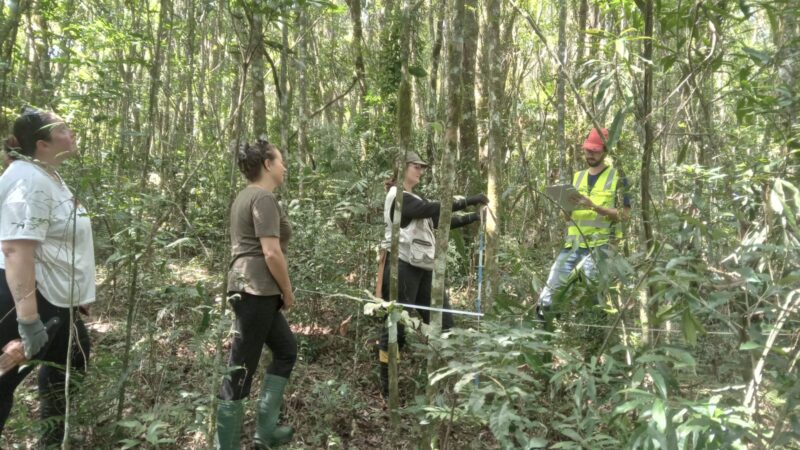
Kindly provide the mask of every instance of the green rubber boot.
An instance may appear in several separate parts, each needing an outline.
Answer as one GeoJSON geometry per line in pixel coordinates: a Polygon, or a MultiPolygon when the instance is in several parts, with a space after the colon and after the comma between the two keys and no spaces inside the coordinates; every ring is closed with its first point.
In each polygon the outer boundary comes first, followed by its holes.
{"type": "Polygon", "coordinates": [[[240,400],[220,400],[217,410],[217,426],[215,440],[215,450],[240,450],[241,446],[240,439],[244,413],[244,399],[240,400]]]}
{"type": "Polygon", "coordinates": [[[254,443],[257,448],[264,449],[285,444],[291,441],[294,431],[290,426],[277,426],[277,424],[283,399],[283,395],[288,379],[268,373],[262,384],[261,393],[257,405],[256,431],[254,438],[254,443]]]}

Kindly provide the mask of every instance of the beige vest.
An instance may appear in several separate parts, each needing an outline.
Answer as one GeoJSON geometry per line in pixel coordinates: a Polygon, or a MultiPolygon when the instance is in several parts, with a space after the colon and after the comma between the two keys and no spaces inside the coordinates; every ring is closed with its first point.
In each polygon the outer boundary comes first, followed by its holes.
{"type": "MultiPolygon", "coordinates": [[[[433,270],[435,251],[435,236],[433,230],[433,220],[429,218],[413,219],[409,225],[400,229],[399,244],[399,259],[404,261],[416,267],[431,271],[433,270]]],[[[391,207],[394,202],[398,187],[392,187],[387,194],[384,206],[384,215],[385,229],[384,238],[381,243],[381,248],[389,250],[391,243],[392,220],[390,216],[391,207]]],[[[418,198],[414,193],[408,193],[418,198]]]]}

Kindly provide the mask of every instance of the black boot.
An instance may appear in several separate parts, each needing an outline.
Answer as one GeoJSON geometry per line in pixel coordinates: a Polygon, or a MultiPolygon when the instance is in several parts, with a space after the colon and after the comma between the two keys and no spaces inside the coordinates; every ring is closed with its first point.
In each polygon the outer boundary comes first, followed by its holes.
{"type": "Polygon", "coordinates": [[[64,403],[63,398],[58,391],[40,393],[40,415],[42,427],[42,435],[38,444],[38,449],[47,449],[58,448],[63,440],[64,424],[63,417],[64,413],[63,409],[64,403]]]}
{"type": "Polygon", "coordinates": [[[542,322],[546,322],[547,317],[546,317],[549,313],[550,309],[549,305],[545,306],[541,305],[537,305],[535,311],[537,320],[538,320],[542,322]]]}
{"type": "Polygon", "coordinates": [[[385,399],[387,399],[389,395],[389,372],[388,363],[382,362],[381,361],[380,366],[381,395],[385,399]]]}

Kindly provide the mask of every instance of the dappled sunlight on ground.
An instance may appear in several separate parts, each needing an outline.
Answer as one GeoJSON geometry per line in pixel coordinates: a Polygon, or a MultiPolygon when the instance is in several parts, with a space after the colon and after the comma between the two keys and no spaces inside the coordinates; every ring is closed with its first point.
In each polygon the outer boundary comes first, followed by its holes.
{"type": "Polygon", "coordinates": [[[92,334],[105,334],[111,332],[115,330],[118,325],[114,323],[109,321],[98,320],[94,320],[90,316],[89,320],[83,320],[87,328],[92,334]]]}
{"type": "Polygon", "coordinates": [[[313,336],[328,335],[333,334],[333,329],[330,327],[323,326],[313,323],[315,324],[297,324],[289,325],[293,333],[308,336],[313,336]]]}
{"type": "Polygon", "coordinates": [[[187,261],[181,261],[179,260],[168,264],[167,267],[170,271],[173,279],[189,284],[194,284],[198,282],[206,282],[216,275],[209,272],[208,268],[202,265],[202,261],[198,261],[194,259],[187,261]]]}

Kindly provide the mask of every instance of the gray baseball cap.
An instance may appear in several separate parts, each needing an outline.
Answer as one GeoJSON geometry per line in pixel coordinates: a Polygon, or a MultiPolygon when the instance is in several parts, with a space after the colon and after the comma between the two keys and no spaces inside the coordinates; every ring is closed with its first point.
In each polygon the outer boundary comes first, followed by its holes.
{"type": "Polygon", "coordinates": [[[429,164],[420,158],[420,156],[415,152],[407,152],[406,155],[406,159],[405,157],[406,164],[413,163],[422,165],[427,167],[429,164]]]}

